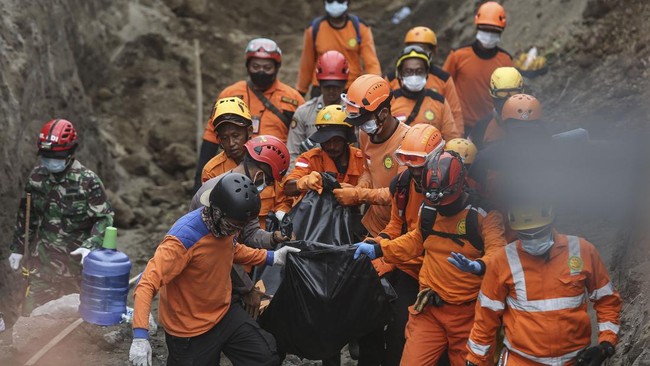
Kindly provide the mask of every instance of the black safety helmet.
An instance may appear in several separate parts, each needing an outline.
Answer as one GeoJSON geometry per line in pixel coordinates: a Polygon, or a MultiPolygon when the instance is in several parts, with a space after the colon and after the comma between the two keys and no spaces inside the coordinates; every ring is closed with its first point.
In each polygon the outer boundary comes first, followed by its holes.
{"type": "Polygon", "coordinates": [[[257,190],[251,179],[244,175],[239,173],[228,173],[220,179],[210,193],[209,200],[211,207],[217,207],[226,217],[241,221],[249,221],[257,218],[261,207],[261,200],[257,190]]]}

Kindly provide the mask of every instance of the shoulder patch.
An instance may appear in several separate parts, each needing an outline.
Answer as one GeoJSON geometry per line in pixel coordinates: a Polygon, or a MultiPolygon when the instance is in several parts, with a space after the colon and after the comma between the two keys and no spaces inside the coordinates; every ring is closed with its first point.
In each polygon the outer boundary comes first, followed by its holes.
{"type": "Polygon", "coordinates": [[[444,103],[445,99],[442,95],[435,91],[431,89],[427,89],[426,92],[426,96],[438,101],[442,103],[444,103]]]}
{"type": "Polygon", "coordinates": [[[281,102],[283,102],[291,104],[297,107],[299,104],[299,102],[297,100],[290,98],[286,96],[282,96],[281,98],[281,102]]]}
{"type": "Polygon", "coordinates": [[[445,82],[449,79],[450,75],[439,67],[433,64],[432,63],[429,72],[432,75],[440,79],[445,82]]]}
{"type": "Polygon", "coordinates": [[[291,129],[294,129],[297,125],[297,121],[294,119],[292,119],[290,126],[291,129]]]}
{"type": "Polygon", "coordinates": [[[186,249],[190,249],[195,243],[210,232],[204,223],[201,217],[201,213],[202,207],[189,213],[178,219],[169,231],[168,234],[176,237],[182,242],[186,249]]]}
{"type": "Polygon", "coordinates": [[[309,160],[304,157],[298,157],[295,162],[295,166],[297,167],[304,168],[308,168],[309,166],[309,160]]]}

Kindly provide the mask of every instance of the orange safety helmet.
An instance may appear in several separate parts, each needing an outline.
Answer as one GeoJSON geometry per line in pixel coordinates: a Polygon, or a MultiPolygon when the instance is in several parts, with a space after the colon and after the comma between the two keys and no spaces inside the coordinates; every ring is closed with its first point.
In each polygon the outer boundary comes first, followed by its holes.
{"type": "Polygon", "coordinates": [[[393,95],[389,84],[385,79],[380,76],[372,74],[365,74],[357,78],[350,86],[347,93],[342,93],[341,98],[344,103],[345,111],[347,115],[346,121],[356,126],[361,125],[360,121],[355,123],[355,119],[364,114],[376,111],[379,107],[390,103],[393,95]]]}
{"type": "Polygon", "coordinates": [[[542,116],[542,108],[540,102],[533,96],[525,94],[516,94],[508,99],[505,103],[502,110],[501,115],[502,120],[505,121],[509,119],[524,121],[532,121],[540,119],[542,116]]]}
{"type": "Polygon", "coordinates": [[[427,124],[417,124],[409,129],[405,135],[399,147],[395,152],[395,156],[398,162],[402,165],[406,165],[412,167],[421,167],[425,165],[427,160],[433,155],[439,152],[443,147],[445,143],[439,130],[434,126],[427,124]]]}
{"type": "Polygon", "coordinates": [[[422,26],[416,26],[418,27],[411,28],[406,34],[404,41],[406,45],[415,43],[428,44],[434,47],[438,46],[437,45],[437,38],[434,32],[430,28],[422,26]]]}
{"type": "Polygon", "coordinates": [[[491,28],[500,32],[504,30],[506,26],[506,15],[505,10],[502,5],[494,1],[488,1],[480,6],[475,16],[475,20],[474,21],[477,27],[491,28]]]}
{"type": "Polygon", "coordinates": [[[316,79],[320,81],[325,80],[346,81],[348,80],[349,68],[348,62],[343,54],[335,50],[331,50],[324,53],[318,58],[316,68],[316,79]]]}

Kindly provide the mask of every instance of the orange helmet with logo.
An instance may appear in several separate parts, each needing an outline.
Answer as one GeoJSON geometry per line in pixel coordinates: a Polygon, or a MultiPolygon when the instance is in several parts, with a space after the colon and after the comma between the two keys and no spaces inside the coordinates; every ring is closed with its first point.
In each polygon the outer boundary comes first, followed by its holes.
{"type": "Polygon", "coordinates": [[[345,111],[347,115],[346,121],[356,126],[361,123],[355,123],[355,119],[360,116],[369,112],[373,112],[383,105],[389,104],[392,98],[392,91],[388,82],[380,76],[372,74],[366,74],[357,78],[350,86],[347,93],[341,94],[341,98],[345,105],[345,111]]]}
{"type": "Polygon", "coordinates": [[[540,102],[533,96],[525,94],[516,94],[508,99],[505,103],[502,110],[501,117],[503,121],[510,119],[525,121],[532,121],[540,119],[542,116],[542,108],[540,102]]]}
{"type": "Polygon", "coordinates": [[[498,31],[503,31],[506,26],[506,16],[505,9],[498,3],[494,1],[488,1],[480,6],[475,17],[475,23],[478,27],[491,28],[498,31]]]}
{"type": "Polygon", "coordinates": [[[437,45],[437,38],[434,32],[430,28],[422,26],[418,26],[410,29],[407,33],[404,40],[405,45],[411,44],[415,43],[428,44],[434,47],[438,46],[437,45]]]}
{"type": "Polygon", "coordinates": [[[431,156],[441,151],[445,143],[439,130],[434,126],[426,124],[417,124],[409,129],[405,135],[399,147],[395,152],[395,157],[400,164],[412,167],[422,167],[431,156]]]}

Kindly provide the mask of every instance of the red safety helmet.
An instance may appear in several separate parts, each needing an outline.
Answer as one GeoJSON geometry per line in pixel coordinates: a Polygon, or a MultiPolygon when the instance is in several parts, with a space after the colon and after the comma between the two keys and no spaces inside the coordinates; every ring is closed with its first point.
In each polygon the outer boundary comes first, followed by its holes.
{"type": "Polygon", "coordinates": [[[348,62],[343,54],[335,50],[331,50],[322,54],[317,60],[316,75],[317,80],[335,80],[346,81],[348,80],[349,68],[348,62]]]}
{"type": "Polygon", "coordinates": [[[72,153],[78,144],[78,138],[77,133],[73,125],[70,121],[62,119],[53,119],[44,124],[39,134],[37,145],[40,153],[59,153],[63,152],[72,153]]]}
{"type": "Polygon", "coordinates": [[[282,51],[278,46],[275,41],[267,38],[256,38],[249,42],[246,48],[246,65],[251,58],[270,59],[274,60],[279,66],[282,62],[282,51]]]}
{"type": "Polygon", "coordinates": [[[435,206],[442,206],[450,204],[456,201],[462,194],[465,183],[466,169],[460,156],[454,152],[445,151],[436,155],[427,162],[422,174],[422,186],[424,190],[426,203],[435,206]]]}
{"type": "Polygon", "coordinates": [[[267,164],[271,168],[273,177],[276,181],[280,181],[286,173],[289,167],[290,161],[290,155],[285,143],[276,137],[269,135],[261,135],[247,141],[244,145],[252,159],[258,162],[267,164]]]}

